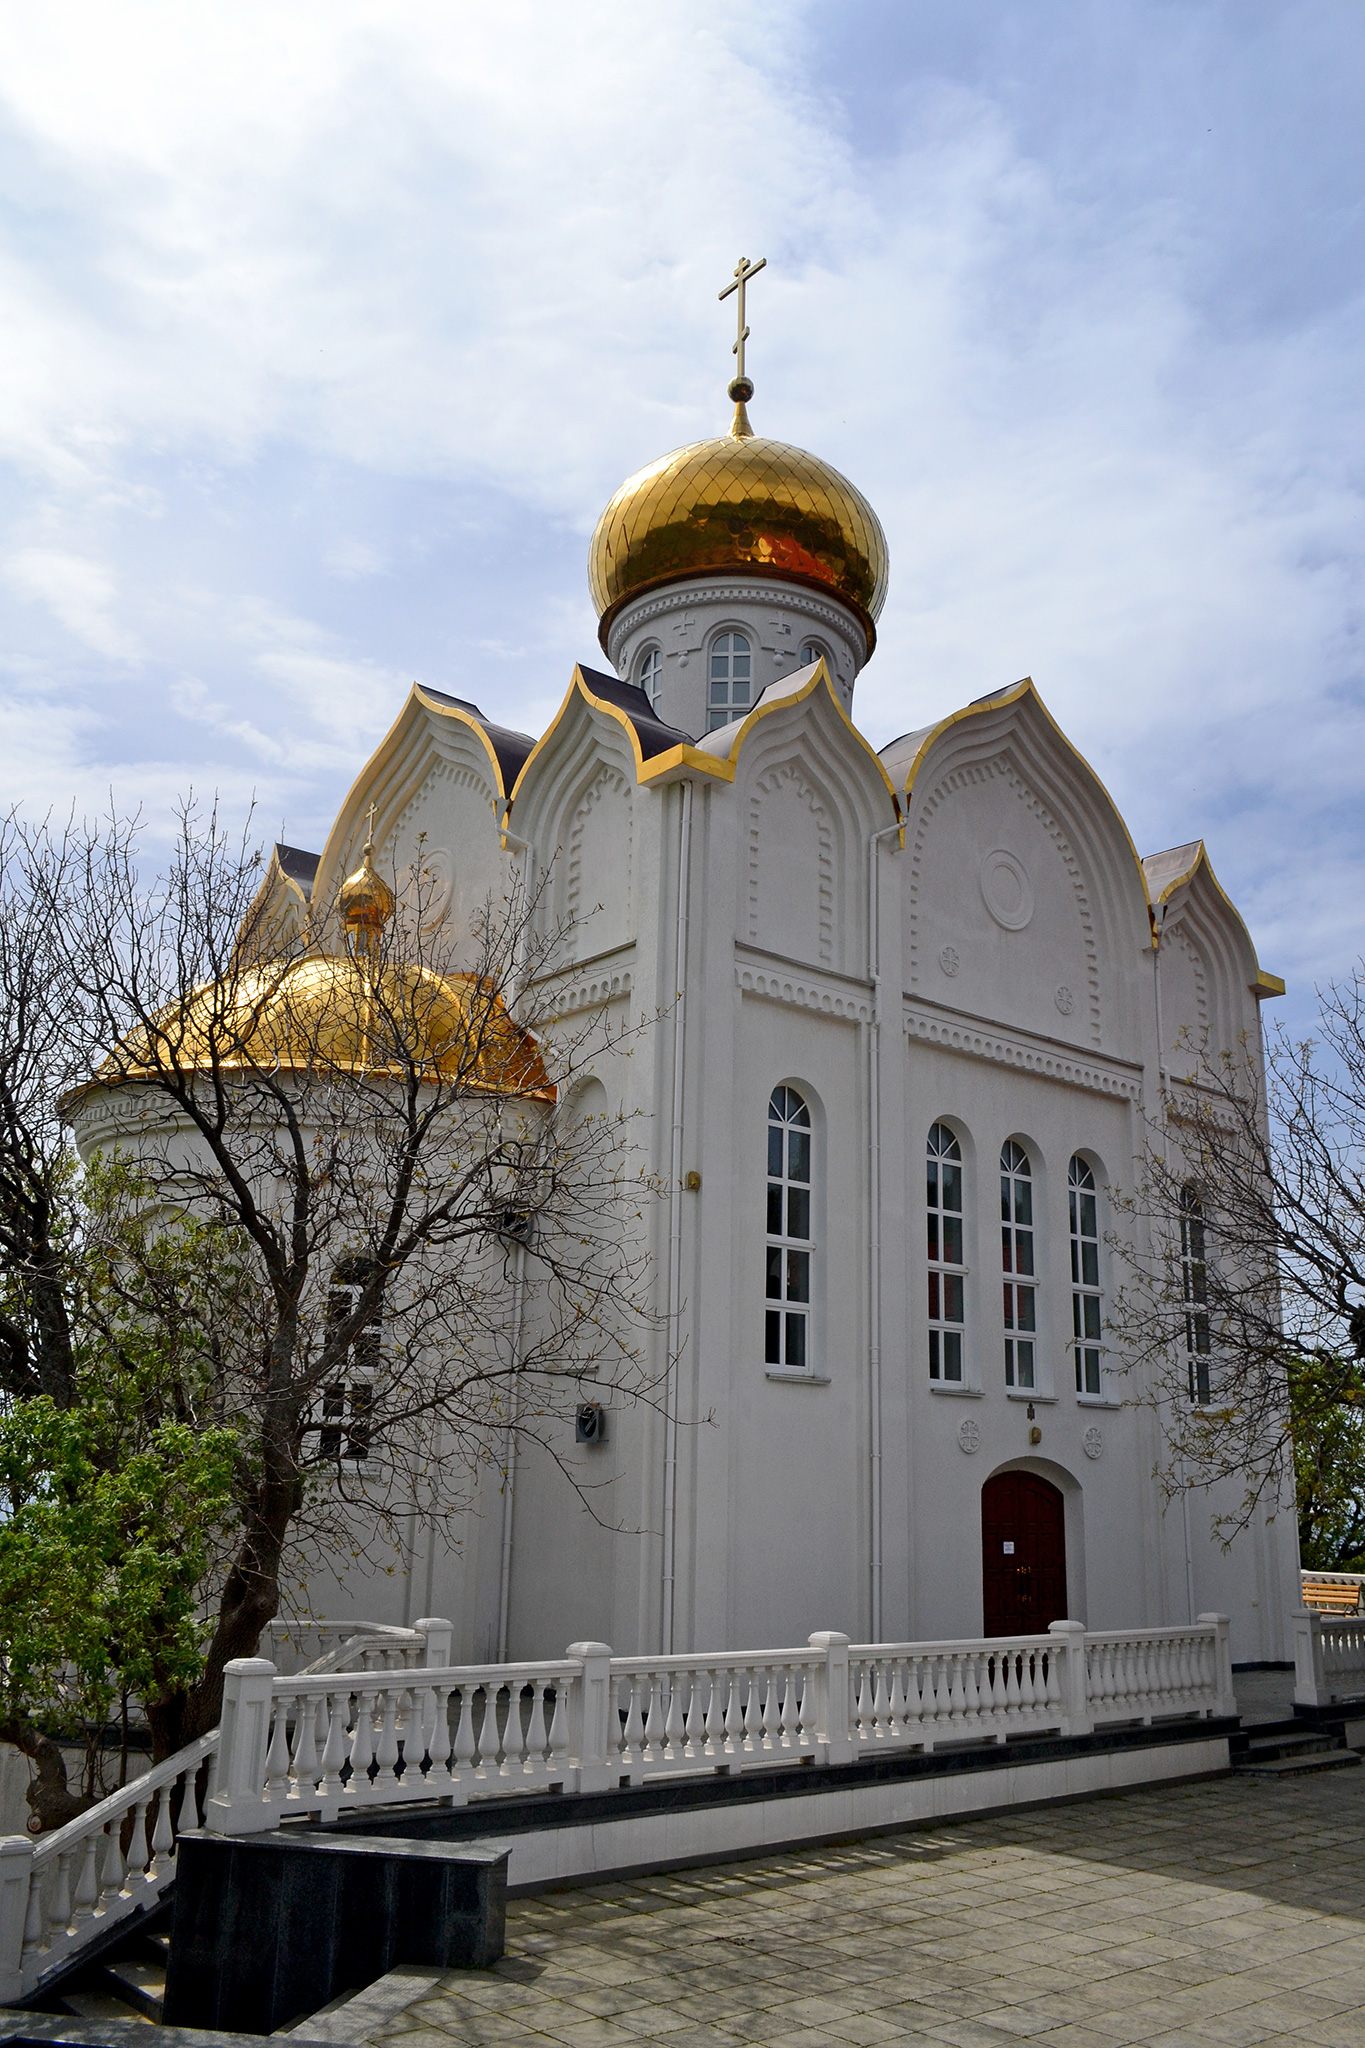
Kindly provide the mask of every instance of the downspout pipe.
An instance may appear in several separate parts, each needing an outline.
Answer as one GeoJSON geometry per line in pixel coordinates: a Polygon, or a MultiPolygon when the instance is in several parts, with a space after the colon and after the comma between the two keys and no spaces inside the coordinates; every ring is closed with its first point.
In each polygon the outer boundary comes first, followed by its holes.
{"type": "Polygon", "coordinates": [[[515,1245],[511,1355],[510,1419],[504,1435],[504,1478],[499,1587],[497,1662],[501,1664],[508,1662],[508,1648],[515,1489],[520,1405],[520,1377],[525,1278],[526,1247],[523,1241],[515,1245]]]}
{"type": "Polygon", "coordinates": [[[868,1179],[868,1354],[870,1479],[869,1502],[869,1555],[870,1641],[882,1641],[883,1610],[881,1276],[880,1051],[882,1012],[882,981],[880,969],[880,870],[878,856],[881,843],[895,836],[904,847],[904,824],[900,822],[871,834],[868,845],[868,977],[872,988],[871,1021],[868,1028],[867,1086],[869,1150],[868,1179]]]}
{"type": "MultiPolygon", "coordinates": [[[[1160,944],[1167,912],[1164,904],[1154,920],[1153,943],[1153,992],[1158,1051],[1158,1082],[1162,1100],[1162,1114],[1165,1115],[1170,1086],[1166,1060],[1160,972],[1160,944]]],[[[1186,1464],[1183,1455],[1178,1462],[1181,1491],[1181,1521],[1185,1588],[1188,1624],[1193,1625],[1195,1617],[1194,1563],[1186,1464]]]]}
{"type": "Polygon", "coordinates": [[[677,1505],[678,1365],[681,1338],[683,1121],[685,1057],[686,989],[692,822],[694,787],[689,780],[682,783],[679,822],[675,939],[675,1000],[673,1037],[669,1177],[669,1238],[667,1316],[667,1360],[664,1409],[663,1534],[661,1577],[661,1655],[671,1655],[674,1651],[677,1505]]]}

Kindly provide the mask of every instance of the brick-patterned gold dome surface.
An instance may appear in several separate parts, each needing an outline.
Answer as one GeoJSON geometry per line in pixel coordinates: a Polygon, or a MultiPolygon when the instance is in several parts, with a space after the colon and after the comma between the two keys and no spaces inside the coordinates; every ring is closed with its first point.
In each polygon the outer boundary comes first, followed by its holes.
{"type": "Polygon", "coordinates": [[[629,598],[682,577],[739,571],[782,577],[824,590],[843,601],[863,622],[870,648],[888,585],[888,551],[880,521],[864,496],[832,466],[802,449],[761,437],[727,435],[685,446],[642,469],[622,484],[597,523],[589,551],[589,588],[600,615],[603,645],[612,617],[629,598]]]}

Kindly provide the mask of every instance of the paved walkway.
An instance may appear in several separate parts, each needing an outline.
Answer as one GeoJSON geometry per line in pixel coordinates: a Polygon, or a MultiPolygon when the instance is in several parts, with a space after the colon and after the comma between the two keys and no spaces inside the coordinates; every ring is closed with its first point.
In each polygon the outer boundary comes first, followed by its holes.
{"type": "Polygon", "coordinates": [[[546,2043],[625,2048],[656,2040],[674,2048],[936,2041],[958,2048],[1016,2048],[1025,2039],[1052,2048],[1249,2048],[1260,2042],[1329,2048],[1365,2048],[1365,1768],[1271,1784],[1242,1778],[1157,1790],[690,1872],[546,1894],[511,1905],[507,1957],[490,1973],[452,1973],[377,2036],[399,2048],[526,2048],[546,2043]]]}

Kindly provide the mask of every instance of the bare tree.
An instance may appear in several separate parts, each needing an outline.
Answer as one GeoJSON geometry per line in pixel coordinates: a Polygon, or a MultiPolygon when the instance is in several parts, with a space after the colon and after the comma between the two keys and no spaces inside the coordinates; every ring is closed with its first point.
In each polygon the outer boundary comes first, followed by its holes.
{"type": "Polygon", "coordinates": [[[44,1054],[49,1126],[55,1082],[83,1155],[127,1160],[127,1202],[107,1255],[122,1332],[168,1317],[196,1323],[198,1383],[166,1391],[186,1415],[238,1433],[234,1512],[225,1530],[202,1676],[145,1697],[157,1754],[167,1754],[217,1721],[225,1662],[252,1652],[281,1603],[281,1584],[330,1550],[378,1550],[417,1497],[438,1526],[467,1507],[478,1466],[494,1459],[511,1414],[555,1455],[584,1384],[644,1400],[652,1394],[641,1342],[650,1324],[646,1213],[655,1191],[622,1119],[573,1117],[576,1083],[639,1029],[595,1015],[540,1039],[516,1018],[520,993],[546,979],[566,940],[515,887],[484,906],[471,931],[450,932],[431,913],[424,869],[382,878],[370,857],[298,937],[273,924],[259,855],[187,807],[166,876],[143,879],[134,827],[117,820],[57,839],[30,830],[12,890],[60,964],[60,1056],[44,1054]],[[164,1242],[182,1226],[211,1236],[214,1285],[168,1284],[164,1242]],[[77,1055],[87,1078],[70,1086],[77,1055]]]}
{"type": "Polygon", "coordinates": [[[1116,1243],[1136,1275],[1118,1294],[1110,1324],[1116,1346],[1162,1413],[1164,1450],[1161,1475],[1168,1490],[1235,1486],[1235,1505],[1220,1506],[1215,1523],[1226,1539],[1258,1515],[1276,1512],[1294,1469],[1289,1386],[1295,1374],[1311,1373],[1315,1411],[1352,1410],[1365,1401],[1365,968],[1364,963],[1322,997],[1320,1038],[1296,1042],[1281,1030],[1270,1037],[1263,1062],[1249,1041],[1220,1054],[1192,1045],[1187,1074],[1172,1081],[1150,1133],[1140,1188],[1125,1205],[1132,1229],[1116,1233],[1116,1243]]]}

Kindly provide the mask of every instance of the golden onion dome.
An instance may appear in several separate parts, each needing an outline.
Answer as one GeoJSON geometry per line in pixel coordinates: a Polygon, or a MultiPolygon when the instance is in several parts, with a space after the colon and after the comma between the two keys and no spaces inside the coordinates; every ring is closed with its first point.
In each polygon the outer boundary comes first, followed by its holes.
{"type": "Polygon", "coordinates": [[[349,937],[355,942],[364,943],[372,938],[392,914],[395,902],[393,892],[374,867],[372,834],[373,816],[371,812],[371,835],[366,839],[360,868],[344,880],[338,892],[338,909],[349,937]]]}
{"type": "MultiPolygon", "coordinates": [[[[158,1020],[155,1071],[164,1074],[169,1067],[220,1072],[285,1072],[322,1079],[330,1072],[406,1077],[412,1070],[482,1092],[554,1101],[555,1093],[534,1038],[513,1020],[495,991],[475,974],[441,975],[421,967],[387,964],[375,967],[362,957],[313,954],[287,964],[262,963],[195,990],[158,1020]]],[[[106,1086],[152,1078],[154,1068],[142,1033],[131,1038],[97,1072],[93,1084],[106,1086]]]]}
{"type": "Polygon", "coordinates": [[[612,618],[629,599],[660,585],[702,574],[743,572],[803,583],[837,598],[860,618],[871,651],[888,581],[888,550],[882,526],[867,499],[831,465],[802,449],[752,434],[741,402],[731,433],[685,446],[640,470],[620,487],[599,519],[589,549],[589,581],[604,648],[612,618]]]}

